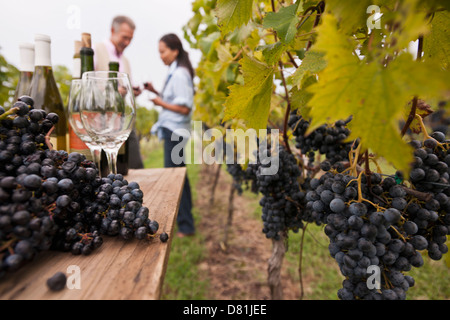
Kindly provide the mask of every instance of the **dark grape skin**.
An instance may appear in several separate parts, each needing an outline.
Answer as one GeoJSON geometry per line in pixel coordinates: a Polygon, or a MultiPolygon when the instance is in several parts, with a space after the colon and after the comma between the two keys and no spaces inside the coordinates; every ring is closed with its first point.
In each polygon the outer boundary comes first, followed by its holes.
{"type": "Polygon", "coordinates": [[[169,237],[167,233],[166,232],[162,232],[164,233],[161,233],[160,237],[160,241],[164,243],[168,241],[169,237]]]}
{"type": "Polygon", "coordinates": [[[66,285],[67,279],[66,275],[62,272],[56,272],[52,277],[48,278],[46,283],[48,288],[52,291],[59,291],[63,290],[66,285]]]}

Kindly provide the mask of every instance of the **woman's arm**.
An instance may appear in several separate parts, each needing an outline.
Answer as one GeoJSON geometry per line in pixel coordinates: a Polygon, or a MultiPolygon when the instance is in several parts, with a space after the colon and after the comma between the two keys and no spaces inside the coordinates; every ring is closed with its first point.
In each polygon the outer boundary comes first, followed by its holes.
{"type": "Polygon", "coordinates": [[[169,104],[169,103],[163,101],[160,97],[156,97],[156,98],[152,100],[153,103],[171,111],[185,115],[187,115],[190,113],[191,109],[185,106],[173,104],[169,104]]]}

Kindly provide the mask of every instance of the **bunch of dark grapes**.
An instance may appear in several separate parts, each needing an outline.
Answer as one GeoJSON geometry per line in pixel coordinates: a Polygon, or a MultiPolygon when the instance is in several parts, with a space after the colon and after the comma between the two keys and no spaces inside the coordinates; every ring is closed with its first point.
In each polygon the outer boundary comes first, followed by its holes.
{"type": "Polygon", "coordinates": [[[450,125],[450,117],[448,113],[448,101],[442,101],[438,103],[438,109],[431,114],[427,117],[424,120],[429,127],[434,131],[438,131],[441,132],[446,135],[449,134],[448,129],[450,125]]]}
{"type": "Polygon", "coordinates": [[[227,172],[232,176],[233,180],[233,186],[237,191],[240,196],[243,192],[243,185],[245,185],[247,190],[250,189],[253,193],[257,193],[256,175],[255,177],[250,170],[244,170],[241,164],[237,163],[227,164],[227,172]]]}
{"type": "Polygon", "coordinates": [[[247,171],[256,177],[258,189],[263,195],[260,201],[262,209],[263,231],[267,238],[271,238],[277,240],[280,238],[280,232],[284,232],[290,230],[297,231],[303,227],[301,212],[301,207],[305,196],[300,188],[298,180],[300,176],[300,170],[294,156],[286,151],[284,147],[280,146],[278,151],[271,152],[270,147],[260,145],[259,148],[263,148],[257,156],[257,164],[249,164],[247,171]],[[267,154],[267,156],[273,158],[278,157],[278,166],[275,171],[268,174],[264,174],[264,170],[274,166],[274,162],[261,161],[260,154],[267,154]]]}
{"type": "Polygon", "coordinates": [[[414,140],[410,143],[414,149],[414,160],[413,167],[408,178],[416,189],[423,192],[430,192],[436,194],[449,191],[449,176],[450,154],[448,150],[450,147],[450,142],[445,142],[445,135],[441,132],[437,131],[431,134],[431,137],[424,141],[414,140]]]}
{"type": "Polygon", "coordinates": [[[295,112],[292,112],[289,119],[288,125],[292,130],[296,143],[296,148],[301,150],[302,154],[307,156],[309,166],[312,167],[315,160],[316,152],[325,155],[326,159],[333,165],[337,162],[348,160],[348,155],[352,148],[353,142],[343,142],[348,138],[350,131],[346,126],[352,119],[342,120],[335,122],[332,126],[322,125],[308,135],[306,133],[310,125],[310,122],[304,119],[295,112]]]}
{"type": "Polygon", "coordinates": [[[95,201],[87,209],[91,212],[96,212],[96,220],[100,220],[100,233],[111,236],[119,236],[124,239],[128,240],[134,237],[140,240],[148,238],[155,235],[159,227],[158,221],[149,219],[149,209],[143,205],[143,194],[138,183],[134,182],[128,183],[121,174],[110,174],[107,178],[102,178],[102,183],[96,191],[97,196],[95,201]]]}
{"type": "Polygon", "coordinates": [[[102,234],[116,235],[112,232],[104,232],[105,219],[118,216],[114,221],[119,223],[121,236],[127,240],[131,236],[142,239],[157,232],[158,226],[157,222],[148,220],[148,208],[142,206],[143,193],[135,182],[128,183],[121,175],[113,175],[100,179],[96,165],[82,154],[49,149],[51,145],[47,136],[52,127],[58,122],[59,118],[56,114],[33,108],[33,100],[25,95],[7,112],[0,106],[0,277],[11,271],[15,271],[42,251],[51,250],[70,251],[74,254],[89,254],[103,243],[102,234]],[[131,212],[135,217],[130,220],[131,212]]]}
{"type": "Polygon", "coordinates": [[[407,290],[414,285],[414,279],[404,273],[415,267],[421,267],[424,262],[420,251],[426,250],[431,259],[439,260],[448,249],[445,243],[450,225],[450,213],[447,194],[441,193],[425,203],[412,192],[393,177],[389,176],[383,179],[381,174],[373,173],[368,177],[362,172],[359,188],[357,177],[334,171],[328,171],[321,177],[310,181],[311,190],[306,194],[307,206],[315,220],[326,225],[324,230],[330,240],[329,250],[332,257],[336,259],[342,273],[346,278],[338,293],[339,299],[405,299],[407,290]],[[369,290],[367,282],[370,275],[367,271],[369,266],[377,266],[382,273],[380,280],[381,288],[369,290]]]}
{"type": "Polygon", "coordinates": [[[417,190],[429,194],[429,198],[423,206],[418,203],[413,203],[408,207],[410,219],[419,234],[426,238],[428,242],[428,254],[431,259],[438,260],[446,253],[448,249],[446,245],[447,234],[450,234],[450,185],[449,181],[450,169],[450,141],[445,141],[445,136],[442,132],[436,131],[429,138],[422,142],[414,140],[410,143],[415,149],[414,153],[415,159],[409,177],[412,187],[417,190]]]}
{"type": "MultiPolygon", "coordinates": [[[[226,164],[226,168],[228,173],[232,176],[233,180],[233,186],[240,196],[244,192],[243,185],[245,185],[247,191],[250,189],[252,193],[257,193],[256,178],[254,174],[250,171],[244,170],[242,164],[238,163],[239,155],[235,146],[231,143],[223,143],[223,149],[222,151],[223,159],[226,164]],[[227,163],[230,162],[227,158],[231,153],[234,157],[232,163],[227,163]]],[[[234,140],[233,143],[237,143],[234,140]]]]}

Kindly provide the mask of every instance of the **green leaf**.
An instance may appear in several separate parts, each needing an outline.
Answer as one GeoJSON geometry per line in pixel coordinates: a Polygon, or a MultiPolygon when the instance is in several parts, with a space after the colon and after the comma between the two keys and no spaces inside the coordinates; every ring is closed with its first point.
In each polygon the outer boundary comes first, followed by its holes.
{"type": "Polygon", "coordinates": [[[294,85],[290,91],[291,110],[295,110],[299,109],[301,115],[305,118],[309,118],[309,113],[310,109],[308,106],[308,104],[311,99],[313,94],[305,89],[318,82],[315,75],[310,75],[312,76],[305,77],[301,85],[301,89],[294,85]]]}
{"type": "Polygon", "coordinates": [[[271,67],[251,57],[245,56],[241,60],[242,71],[244,79],[244,85],[237,84],[230,86],[230,93],[225,103],[225,109],[223,122],[232,119],[242,119],[246,123],[247,127],[257,129],[266,129],[271,103],[271,97],[274,87],[273,81],[274,69],[271,67]]]}
{"type": "Polygon", "coordinates": [[[302,63],[292,76],[292,84],[300,88],[301,83],[304,77],[307,72],[316,73],[322,70],[326,67],[327,63],[324,57],[324,53],[311,50],[305,53],[305,57],[302,59],[302,63]]]}
{"type": "Polygon", "coordinates": [[[449,69],[450,61],[450,11],[440,11],[435,13],[435,15],[431,24],[431,32],[424,37],[424,57],[426,58],[435,60],[440,62],[442,67],[447,70],[449,69]]]}
{"type": "Polygon", "coordinates": [[[263,28],[272,28],[276,31],[278,36],[282,42],[287,43],[291,42],[294,38],[297,32],[296,24],[299,22],[298,13],[303,10],[302,6],[300,5],[301,1],[297,0],[296,3],[286,7],[282,7],[278,12],[269,12],[264,19],[263,24],[263,28]]]}
{"type": "Polygon", "coordinates": [[[281,57],[281,56],[286,50],[286,45],[280,42],[276,42],[276,43],[258,47],[257,50],[262,50],[263,55],[265,60],[269,65],[273,65],[279,61],[281,57]]]}
{"type": "Polygon", "coordinates": [[[307,89],[314,95],[310,102],[312,120],[310,130],[314,129],[326,122],[330,123],[353,116],[353,120],[349,124],[351,131],[350,139],[361,138],[361,143],[364,149],[368,149],[389,161],[399,170],[409,173],[409,165],[412,159],[411,148],[401,139],[398,122],[402,117],[404,106],[416,95],[420,97],[432,97],[443,94],[449,80],[449,73],[445,73],[431,63],[413,61],[411,55],[407,53],[401,54],[386,67],[377,62],[367,63],[361,61],[353,54],[354,43],[337,29],[337,20],[331,15],[327,14],[324,18],[323,23],[318,29],[319,37],[314,49],[325,52],[328,65],[319,75],[319,82],[307,89]]]}
{"type": "Polygon", "coordinates": [[[200,39],[198,43],[198,46],[204,56],[208,57],[214,53],[215,45],[219,44],[220,36],[220,32],[213,32],[207,36],[200,39]]]}
{"type": "Polygon", "coordinates": [[[230,32],[235,30],[236,28],[246,24],[249,22],[252,16],[252,12],[253,0],[219,0],[217,3],[216,12],[218,20],[218,24],[221,30],[222,34],[226,34],[230,32]]]}

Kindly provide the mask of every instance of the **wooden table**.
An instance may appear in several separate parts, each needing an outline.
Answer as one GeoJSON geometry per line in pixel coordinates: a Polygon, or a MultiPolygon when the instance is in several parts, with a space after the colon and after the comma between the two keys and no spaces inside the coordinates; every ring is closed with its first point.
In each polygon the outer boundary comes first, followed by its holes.
{"type": "Polygon", "coordinates": [[[126,241],[117,237],[110,237],[104,236],[104,244],[88,256],[75,256],[70,253],[58,252],[44,252],[38,255],[36,259],[5,279],[0,280],[0,299],[29,300],[135,300],[139,299],[154,300],[159,299],[167,265],[173,232],[186,173],[186,168],[169,168],[165,169],[153,169],[131,170],[126,178],[129,182],[133,181],[138,182],[144,194],[144,201],[143,205],[149,208],[149,219],[158,221],[159,225],[158,234],[166,231],[169,235],[169,240],[163,244],[158,237],[150,240],[130,240],[126,241]],[[49,291],[46,284],[47,279],[59,271],[66,273],[69,278],[76,273],[67,272],[67,268],[72,265],[79,266],[79,276],[80,289],[71,289],[67,287],[58,292],[49,291]]]}

